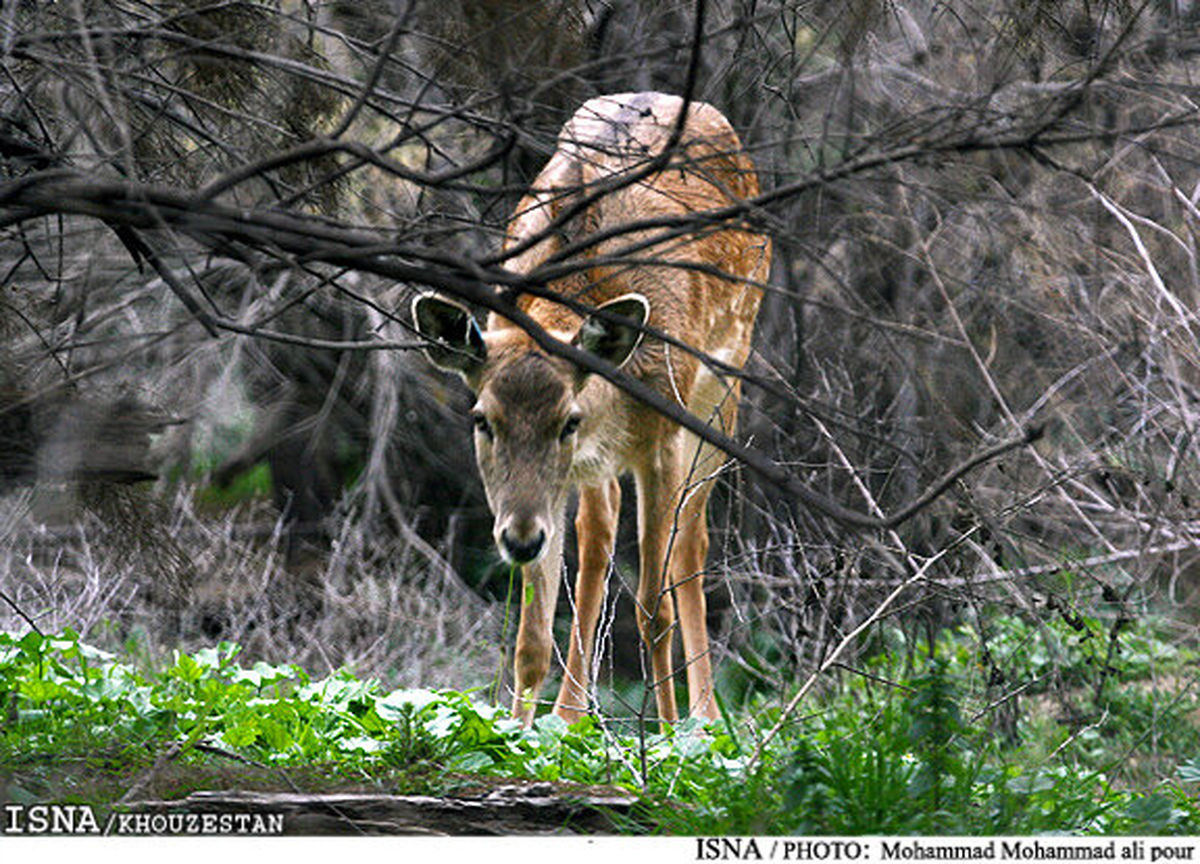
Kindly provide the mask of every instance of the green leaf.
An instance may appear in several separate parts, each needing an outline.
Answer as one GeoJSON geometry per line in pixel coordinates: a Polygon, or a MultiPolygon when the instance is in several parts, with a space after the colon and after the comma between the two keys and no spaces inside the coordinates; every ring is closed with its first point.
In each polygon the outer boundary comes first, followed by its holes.
{"type": "Polygon", "coordinates": [[[1200,783],[1200,757],[1194,757],[1192,760],[1177,767],[1177,773],[1180,779],[1185,782],[1195,782],[1200,783]]]}
{"type": "Polygon", "coordinates": [[[259,730],[257,722],[246,722],[226,729],[221,735],[222,740],[233,750],[251,745],[259,738],[259,730]]]}
{"type": "Polygon", "coordinates": [[[280,751],[288,749],[293,744],[293,738],[285,726],[271,717],[263,717],[259,724],[259,731],[266,746],[273,750],[280,751]]]}
{"type": "Polygon", "coordinates": [[[1152,834],[1159,833],[1171,823],[1173,814],[1173,806],[1171,801],[1162,795],[1156,793],[1132,799],[1126,809],[1126,815],[1134,824],[1132,829],[1135,833],[1152,834]]]}
{"type": "Polygon", "coordinates": [[[419,711],[430,705],[444,701],[442,697],[436,691],[425,689],[395,690],[377,701],[377,709],[382,717],[394,719],[406,711],[419,711]]]}

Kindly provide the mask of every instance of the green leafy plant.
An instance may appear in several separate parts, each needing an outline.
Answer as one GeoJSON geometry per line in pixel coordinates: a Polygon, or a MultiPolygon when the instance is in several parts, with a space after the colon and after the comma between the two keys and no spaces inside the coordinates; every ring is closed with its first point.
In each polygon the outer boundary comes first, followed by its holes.
{"type": "MultiPolygon", "coordinates": [[[[1153,690],[1113,687],[1101,737],[1086,734],[1091,727],[1053,732],[1052,751],[1037,737],[1055,731],[1041,718],[1022,720],[1015,741],[993,734],[974,694],[980,678],[966,631],[946,632],[927,651],[899,660],[883,655],[870,660],[871,676],[848,678],[816,695],[813,711],[787,725],[764,747],[763,732],[781,719],[778,697],[763,692],[707,729],[694,719],[653,734],[637,734],[590,716],[571,726],[551,714],[527,729],[475,693],[420,689],[390,691],[343,670],[316,681],[295,665],[240,664],[238,646],[225,643],[189,654],[177,652],[165,668],[148,672],[93,647],[69,631],[55,636],[0,634],[0,758],[13,800],[73,797],[104,803],[165,752],[196,771],[230,759],[274,769],[320,769],[323,775],[437,791],[472,777],[508,777],[622,786],[639,791],[643,801],[628,829],[694,833],[819,833],[833,834],[1099,832],[1178,833],[1200,830],[1195,792],[1200,783],[1200,751],[1187,718],[1198,706],[1190,690],[1155,703],[1153,690]],[[1113,781],[1124,761],[1097,741],[1117,735],[1135,758],[1147,747],[1145,711],[1156,705],[1160,739],[1187,744],[1191,759],[1168,762],[1161,743],[1152,750],[1162,773],[1135,786],[1113,781]],[[90,787],[81,777],[112,776],[110,788],[90,787]]],[[[1182,649],[1150,664],[1140,658],[1156,636],[1143,627],[1129,666],[1117,672],[1130,677],[1183,668],[1195,658],[1182,649]]],[[[1039,675],[1041,659],[1029,651],[1010,664],[1013,674],[1039,675]]],[[[1025,644],[1031,636],[1007,621],[996,628],[1025,644]]],[[[997,638],[994,653],[1008,646],[997,638]]]]}

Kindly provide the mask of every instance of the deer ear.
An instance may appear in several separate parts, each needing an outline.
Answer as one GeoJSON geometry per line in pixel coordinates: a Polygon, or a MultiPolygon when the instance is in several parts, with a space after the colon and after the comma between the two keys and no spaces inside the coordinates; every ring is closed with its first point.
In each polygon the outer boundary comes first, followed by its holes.
{"type": "Polygon", "coordinates": [[[597,307],[595,312],[585,320],[574,340],[577,346],[618,367],[627,361],[642,339],[644,326],[649,316],[649,302],[642,294],[632,293],[616,298],[597,307]],[[613,317],[618,315],[621,321],[613,317]]]}
{"type": "Polygon", "coordinates": [[[486,347],[481,329],[468,309],[460,304],[446,299],[434,293],[418,295],[412,302],[412,318],[418,333],[431,343],[423,349],[430,362],[442,369],[456,372],[466,378],[479,368],[486,359],[486,347]]]}

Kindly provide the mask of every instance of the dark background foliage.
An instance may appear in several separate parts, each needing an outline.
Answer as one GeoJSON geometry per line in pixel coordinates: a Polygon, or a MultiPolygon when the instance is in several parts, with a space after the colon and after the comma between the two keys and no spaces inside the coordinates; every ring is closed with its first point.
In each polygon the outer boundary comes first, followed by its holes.
{"type": "MultiPolygon", "coordinates": [[[[740,436],[759,464],[732,459],[712,507],[711,617],[728,698],[755,687],[786,692],[864,621],[897,615],[918,633],[962,622],[977,631],[981,664],[1005,680],[988,649],[990,610],[1043,619],[1099,610],[1112,625],[1148,611],[1169,613],[1181,639],[1191,635],[1197,537],[1194,447],[1200,355],[1196,342],[1197,121],[1193,75],[1200,12],[1190,2],[1101,0],[662,2],[634,0],[270,2],[75,0],[5,3],[0,16],[0,580],[4,626],[74,627],[95,639],[162,647],[231,638],[253,655],[360,671],[407,683],[483,684],[498,672],[509,575],[490,548],[490,520],[471,461],[466,390],[426,365],[406,317],[412,293],[433,288],[488,306],[508,276],[493,258],[508,211],[552,151],[557,130],[580,102],[596,94],[658,88],[714,103],[732,120],[760,170],[765,194],[741,215],[773,235],[776,256],[747,374],[740,436]],[[936,500],[893,528],[858,527],[800,501],[779,476],[868,517],[898,512],[963,461],[1034,427],[1044,436],[962,475],[936,500]]],[[[641,665],[629,615],[605,618],[612,667],[636,679],[641,665]]],[[[627,603],[635,537],[623,532],[610,604],[627,603]]]]}

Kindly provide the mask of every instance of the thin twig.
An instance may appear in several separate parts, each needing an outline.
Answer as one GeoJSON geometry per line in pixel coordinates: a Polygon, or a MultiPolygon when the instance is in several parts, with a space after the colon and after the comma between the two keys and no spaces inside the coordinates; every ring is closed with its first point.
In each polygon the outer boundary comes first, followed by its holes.
{"type": "Polygon", "coordinates": [[[812,689],[820,677],[839,660],[843,652],[867,629],[886,615],[902,593],[917,583],[925,580],[927,571],[946,553],[942,550],[924,562],[919,570],[906,579],[887,596],[866,619],[848,633],[810,676],[784,709],[776,723],[758,743],[749,763],[748,771],[759,762],[765,749],[787,724],[800,704],[812,689]]]}

